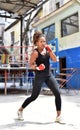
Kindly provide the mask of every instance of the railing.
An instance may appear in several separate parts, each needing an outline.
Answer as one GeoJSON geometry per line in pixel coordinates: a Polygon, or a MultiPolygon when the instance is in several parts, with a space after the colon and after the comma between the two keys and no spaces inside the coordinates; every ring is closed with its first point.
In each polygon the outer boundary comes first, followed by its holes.
{"type": "Polygon", "coordinates": [[[7,94],[7,87],[8,85],[6,84],[13,80],[13,86],[15,87],[16,80],[19,81],[20,85],[20,87],[23,87],[24,79],[25,79],[26,83],[26,89],[28,93],[28,86],[27,84],[30,83],[31,85],[31,81],[27,79],[29,79],[29,77],[28,73],[30,73],[28,68],[30,67],[28,65],[29,57],[33,49],[33,46],[13,46],[13,48],[10,47],[12,46],[0,46],[0,50],[2,54],[0,54],[0,82],[4,82],[4,93],[7,94]],[[22,54],[20,54],[20,49],[23,49],[22,54]],[[27,52],[25,52],[25,51],[27,47],[27,52]]]}
{"type": "Polygon", "coordinates": [[[69,90],[73,90],[74,92],[76,92],[76,90],[79,90],[80,89],[80,69],[79,68],[64,68],[62,69],[62,73],[60,73],[57,75],[56,79],[58,81],[60,88],[64,88],[69,91],[69,90]],[[63,71],[65,71],[63,72],[63,71]],[[64,72],[66,72],[64,73],[64,72]],[[77,86],[79,86],[77,87],[77,86]]]}

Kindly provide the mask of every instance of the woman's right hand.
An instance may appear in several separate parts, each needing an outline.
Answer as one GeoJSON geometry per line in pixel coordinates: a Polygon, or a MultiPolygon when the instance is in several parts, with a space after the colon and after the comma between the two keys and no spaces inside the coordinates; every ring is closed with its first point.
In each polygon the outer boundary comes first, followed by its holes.
{"type": "Polygon", "coordinates": [[[52,53],[52,50],[50,46],[49,45],[45,45],[46,50],[50,53],[51,51],[52,53]]]}
{"type": "Polygon", "coordinates": [[[40,65],[36,67],[36,71],[37,70],[41,71],[45,69],[45,65],[44,64],[40,64],[40,65]]]}

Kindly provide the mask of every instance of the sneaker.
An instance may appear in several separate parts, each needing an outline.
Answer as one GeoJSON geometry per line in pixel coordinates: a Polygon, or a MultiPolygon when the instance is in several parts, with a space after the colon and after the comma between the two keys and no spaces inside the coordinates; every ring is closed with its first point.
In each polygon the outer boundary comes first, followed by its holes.
{"type": "Polygon", "coordinates": [[[17,113],[18,117],[18,120],[24,120],[23,117],[23,111],[19,111],[19,109],[17,113]]]}
{"type": "Polygon", "coordinates": [[[58,116],[58,118],[57,116],[55,121],[56,123],[65,124],[65,123],[61,116],[58,116]]]}

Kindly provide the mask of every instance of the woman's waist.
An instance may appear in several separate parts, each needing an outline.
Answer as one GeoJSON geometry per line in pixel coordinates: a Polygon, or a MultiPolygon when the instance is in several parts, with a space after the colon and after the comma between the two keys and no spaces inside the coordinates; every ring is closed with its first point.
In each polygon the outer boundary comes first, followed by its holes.
{"type": "Polygon", "coordinates": [[[50,70],[46,70],[38,71],[38,70],[34,73],[37,75],[45,75],[43,76],[48,75],[50,74],[50,70]]]}

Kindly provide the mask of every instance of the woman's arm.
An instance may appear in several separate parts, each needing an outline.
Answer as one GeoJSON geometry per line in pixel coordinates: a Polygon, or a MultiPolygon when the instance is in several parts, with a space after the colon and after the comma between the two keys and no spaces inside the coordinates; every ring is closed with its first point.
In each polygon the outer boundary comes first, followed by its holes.
{"type": "Polygon", "coordinates": [[[51,57],[52,61],[57,62],[57,58],[55,54],[51,51],[49,54],[50,54],[50,59],[51,57]]]}
{"type": "Polygon", "coordinates": [[[52,61],[56,62],[57,61],[57,57],[56,56],[52,51],[52,50],[49,45],[46,45],[45,47],[49,53],[50,55],[50,59],[51,57],[52,61]]]}
{"type": "Polygon", "coordinates": [[[30,68],[35,69],[36,69],[36,63],[35,62],[38,56],[38,52],[35,50],[34,50],[31,55],[30,57],[30,61],[29,62],[30,68]]]}
{"type": "Polygon", "coordinates": [[[35,70],[41,71],[45,69],[45,65],[44,64],[40,64],[38,67],[35,62],[37,57],[38,57],[38,52],[35,50],[31,55],[29,65],[30,63],[30,68],[33,69],[37,69],[35,70]]]}

